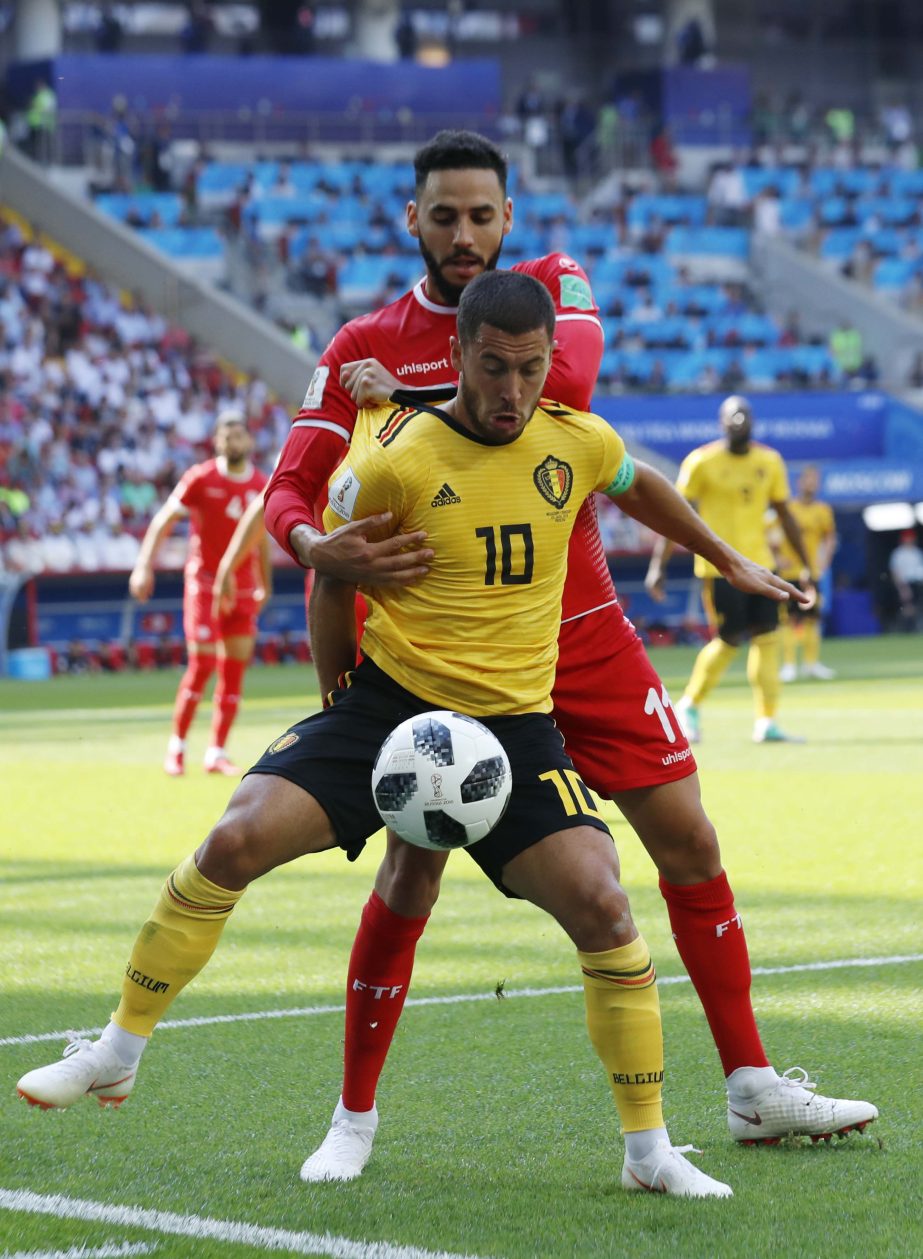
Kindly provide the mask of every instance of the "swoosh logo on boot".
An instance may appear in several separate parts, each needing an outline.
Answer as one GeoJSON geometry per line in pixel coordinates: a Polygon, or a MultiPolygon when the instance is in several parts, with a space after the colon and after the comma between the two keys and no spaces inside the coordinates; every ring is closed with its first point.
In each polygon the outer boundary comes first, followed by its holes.
{"type": "Polygon", "coordinates": [[[735,1110],[729,1106],[729,1112],[746,1122],[755,1126],[761,1126],[762,1120],[758,1112],[755,1112],[752,1116],[743,1114],[735,1110]]]}

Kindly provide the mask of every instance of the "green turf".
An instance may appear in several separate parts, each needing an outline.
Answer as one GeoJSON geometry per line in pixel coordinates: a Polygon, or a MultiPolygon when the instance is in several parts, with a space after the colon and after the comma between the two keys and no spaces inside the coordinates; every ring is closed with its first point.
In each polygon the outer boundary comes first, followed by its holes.
{"type": "MultiPolygon", "coordinates": [[[[883,1109],[879,1124],[832,1147],[804,1145],[749,1151],[728,1141],[719,1067],[698,1003],[688,984],[663,985],[668,1120],[674,1140],[702,1147],[701,1166],[735,1186],[731,1202],[685,1203],[619,1191],[620,1141],[604,1076],[586,1039],[579,993],[517,997],[516,990],[577,984],[573,954],[556,927],[529,906],[501,901],[463,855],[452,858],[441,902],[419,950],[414,997],[481,994],[485,1001],[408,1007],[379,1093],[382,1123],[373,1160],[361,1180],[351,1186],[303,1186],[297,1167],[323,1133],[338,1090],[343,1015],[337,1013],[160,1030],[129,1103],[114,1114],[86,1102],[65,1113],[32,1112],[13,1095],[19,1073],[56,1055],[62,1042],[0,1046],[3,1090],[0,1187],[390,1244],[506,1259],[600,1256],[911,1256],[923,1252],[919,1202],[921,962],[756,976],[753,994],[767,1046],[777,1067],[801,1065],[830,1093],[870,1097],[883,1109]],[[500,979],[512,996],[492,998],[500,979]]],[[[782,724],[809,737],[806,745],[752,746],[749,695],[738,666],[704,709],[706,741],[697,752],[707,806],[718,827],[756,967],[923,953],[919,833],[923,802],[923,643],[913,637],[827,643],[824,656],[840,673],[835,683],[799,683],[785,689],[782,724]]],[[[194,729],[192,770],[183,781],[165,780],[160,767],[177,673],[0,684],[0,763],[4,819],[0,881],[0,1038],[101,1025],[112,1008],[131,941],[166,871],[201,840],[232,787],[197,770],[207,731],[204,712],[194,729]]],[[[276,871],[249,891],[210,966],[169,1012],[174,1019],[340,1004],[349,944],[381,850],[377,840],[353,867],[333,853],[276,871]]],[[[266,1252],[244,1244],[175,1237],[125,1224],[75,1221],[0,1209],[0,1254],[146,1242],[161,1256],[253,1255],[266,1252]]],[[[254,669],[232,748],[244,763],[315,703],[308,670],[254,669]]],[[[663,978],[682,975],[650,864],[624,823],[612,818],[627,887],[663,978]]],[[[657,652],[654,659],[675,695],[689,669],[690,651],[657,652]]]]}

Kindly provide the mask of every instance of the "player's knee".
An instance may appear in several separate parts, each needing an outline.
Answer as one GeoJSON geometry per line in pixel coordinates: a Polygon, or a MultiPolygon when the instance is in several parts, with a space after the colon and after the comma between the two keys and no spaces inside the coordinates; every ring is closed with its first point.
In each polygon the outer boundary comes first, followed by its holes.
{"type": "Polygon", "coordinates": [[[218,886],[236,890],[244,888],[264,871],[265,863],[263,855],[265,822],[261,821],[257,813],[247,807],[235,806],[233,800],[223,816],[211,831],[196,855],[197,866],[203,875],[218,886]]]}
{"type": "Polygon", "coordinates": [[[722,869],[720,851],[716,830],[702,809],[697,809],[676,833],[674,843],[660,850],[657,862],[659,872],[668,882],[680,885],[688,885],[707,881],[718,876],[722,869]]]}
{"type": "Polygon", "coordinates": [[[626,944],[636,935],[627,894],[616,879],[610,878],[595,883],[583,889],[575,902],[575,912],[562,923],[578,949],[587,952],[603,952],[626,944]]]}

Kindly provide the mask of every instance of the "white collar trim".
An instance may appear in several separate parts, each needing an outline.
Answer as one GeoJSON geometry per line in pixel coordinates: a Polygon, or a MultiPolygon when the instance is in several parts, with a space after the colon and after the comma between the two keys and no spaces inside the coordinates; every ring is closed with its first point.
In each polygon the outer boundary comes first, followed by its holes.
{"type": "Polygon", "coordinates": [[[446,306],[432,302],[426,295],[425,290],[425,277],[420,279],[412,290],[415,298],[425,309],[433,313],[455,316],[457,315],[457,306],[446,306]]]}

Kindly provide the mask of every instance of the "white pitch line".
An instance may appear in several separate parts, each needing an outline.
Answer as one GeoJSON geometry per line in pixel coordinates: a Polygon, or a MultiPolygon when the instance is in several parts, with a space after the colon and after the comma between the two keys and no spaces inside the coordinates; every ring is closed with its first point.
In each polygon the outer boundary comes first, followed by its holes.
{"type": "Polygon", "coordinates": [[[334,1259],[477,1259],[476,1256],[439,1252],[385,1242],[357,1241],[327,1233],[298,1232],[243,1222],[167,1212],[133,1206],[108,1204],[54,1194],[40,1194],[25,1190],[0,1189],[0,1209],[84,1221],[101,1222],[144,1229],[157,1233],[241,1244],[268,1251],[285,1251],[301,1255],[324,1256],[334,1259]]]}
{"type": "MultiPolygon", "coordinates": [[[[158,1031],[242,1022],[304,1017],[345,1012],[345,1004],[335,1004],[166,1020],[158,1023],[158,1031]]],[[[753,967],[751,973],[756,977],[913,963],[923,961],[923,953],[866,958],[848,958],[772,967],[753,967]]],[[[82,1029],[20,1035],[0,1038],[0,1048],[100,1034],[102,1026],[82,1029]]],[[[422,1007],[497,1000],[497,993],[491,992],[408,998],[405,1007],[422,1007]]],[[[503,989],[503,998],[541,997],[582,992],[582,985],[564,985],[540,988],[503,989]]],[[[690,983],[688,974],[657,977],[658,987],[690,983]]]]}
{"type": "Polygon", "coordinates": [[[159,1244],[143,1242],[134,1243],[124,1242],[89,1247],[82,1245],[63,1250],[50,1251],[6,1252],[0,1255],[0,1259],[122,1259],[130,1256],[151,1254],[157,1250],[159,1244]]]}

